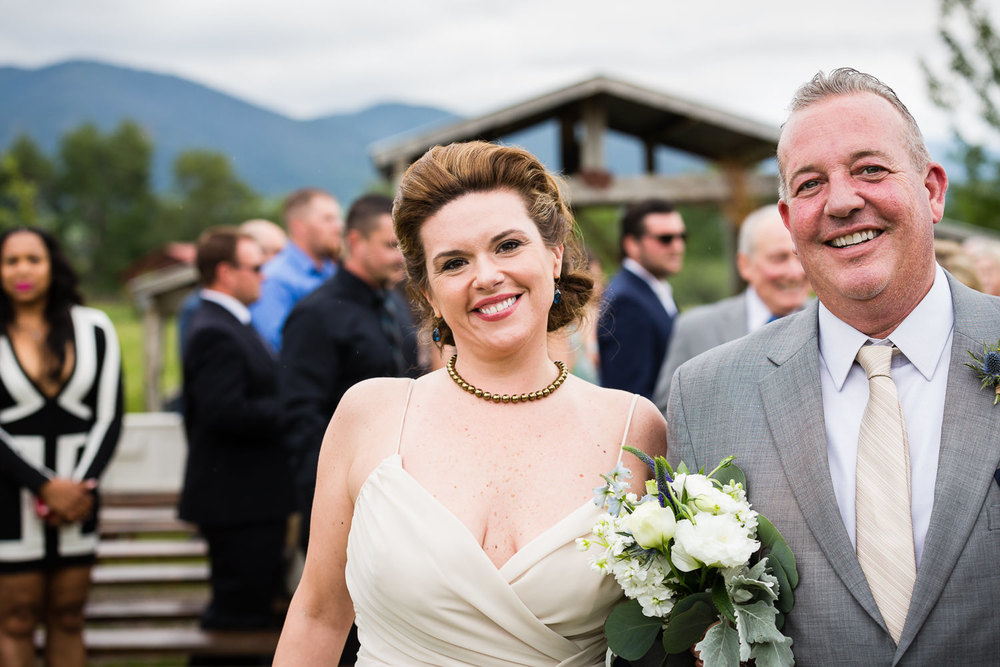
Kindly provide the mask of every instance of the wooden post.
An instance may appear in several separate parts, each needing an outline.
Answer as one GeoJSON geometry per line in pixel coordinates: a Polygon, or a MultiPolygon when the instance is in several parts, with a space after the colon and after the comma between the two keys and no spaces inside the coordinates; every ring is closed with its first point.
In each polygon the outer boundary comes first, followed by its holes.
{"type": "Polygon", "coordinates": [[[582,150],[582,162],[581,166],[583,171],[598,172],[606,171],[604,151],[604,140],[607,127],[607,108],[596,99],[591,98],[584,101],[582,105],[582,117],[584,128],[584,136],[582,150]]]}
{"type": "Polygon", "coordinates": [[[160,386],[163,362],[162,358],[163,350],[163,319],[159,311],[156,298],[145,299],[143,317],[145,369],[145,410],[155,412],[162,410],[162,400],[160,386]]]}

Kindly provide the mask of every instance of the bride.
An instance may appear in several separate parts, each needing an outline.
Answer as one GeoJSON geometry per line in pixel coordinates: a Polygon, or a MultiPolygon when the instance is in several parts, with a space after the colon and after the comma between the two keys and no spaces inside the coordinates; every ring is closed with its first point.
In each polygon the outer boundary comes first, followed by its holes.
{"type": "MultiPolygon", "coordinates": [[[[520,149],[474,142],[432,148],[406,171],[395,200],[393,221],[407,264],[410,294],[419,304],[435,341],[458,351],[445,368],[416,380],[381,378],[355,385],[341,401],[326,433],[320,458],[308,557],[278,644],[275,665],[336,665],[352,621],[357,623],[361,647],[357,665],[597,666],[605,664],[604,620],[623,595],[614,580],[591,570],[574,539],[588,534],[600,511],[592,502],[594,488],[621,459],[621,446],[628,443],[652,456],[665,453],[665,422],[647,399],[595,386],[569,375],[548,357],[547,334],[579,320],[593,296],[592,283],[572,233],[573,221],[553,176],[532,155],[520,149]]],[[[623,461],[638,473],[631,480],[633,491],[642,496],[645,466],[623,461]]]]}

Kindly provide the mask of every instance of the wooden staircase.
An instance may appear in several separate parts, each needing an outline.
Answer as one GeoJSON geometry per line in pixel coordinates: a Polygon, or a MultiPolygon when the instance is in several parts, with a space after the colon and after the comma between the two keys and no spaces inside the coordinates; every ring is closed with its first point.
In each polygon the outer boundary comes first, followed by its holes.
{"type": "Polygon", "coordinates": [[[93,586],[86,610],[85,642],[88,650],[88,665],[186,665],[189,656],[233,656],[235,661],[225,664],[269,664],[277,642],[278,631],[204,631],[199,628],[198,619],[209,598],[207,548],[192,526],[176,519],[176,494],[103,495],[99,526],[101,538],[98,550],[98,563],[93,572],[93,586]]]}

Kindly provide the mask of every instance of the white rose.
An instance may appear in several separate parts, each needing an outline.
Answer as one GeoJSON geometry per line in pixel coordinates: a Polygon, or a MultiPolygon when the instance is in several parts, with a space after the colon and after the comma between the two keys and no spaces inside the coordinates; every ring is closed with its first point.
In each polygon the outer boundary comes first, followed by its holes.
{"type": "Polygon", "coordinates": [[[626,520],[626,527],[638,544],[647,549],[658,549],[666,551],[668,541],[673,537],[676,525],[676,521],[672,510],[660,507],[657,502],[646,502],[639,505],[626,520]]]}
{"type": "Polygon", "coordinates": [[[701,513],[695,518],[696,524],[686,520],[677,523],[675,532],[672,559],[678,568],[688,572],[695,567],[688,567],[693,560],[710,567],[735,567],[744,563],[759,549],[760,543],[750,538],[747,529],[732,515],[726,514],[716,515],[701,513]]]}

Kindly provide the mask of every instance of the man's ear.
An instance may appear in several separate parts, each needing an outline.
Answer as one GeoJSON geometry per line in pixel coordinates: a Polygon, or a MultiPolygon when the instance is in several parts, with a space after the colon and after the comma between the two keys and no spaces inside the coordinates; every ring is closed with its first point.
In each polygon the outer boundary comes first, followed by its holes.
{"type": "Polygon", "coordinates": [[[622,246],[626,257],[634,258],[639,255],[639,244],[640,242],[638,238],[630,235],[625,235],[622,240],[622,246]]]}
{"type": "Polygon", "coordinates": [[[924,185],[927,190],[934,223],[939,222],[943,217],[945,205],[945,196],[948,184],[948,179],[944,169],[940,164],[931,162],[928,166],[924,179],[924,185]]]}

